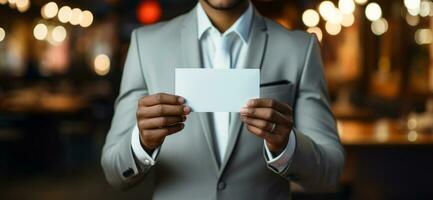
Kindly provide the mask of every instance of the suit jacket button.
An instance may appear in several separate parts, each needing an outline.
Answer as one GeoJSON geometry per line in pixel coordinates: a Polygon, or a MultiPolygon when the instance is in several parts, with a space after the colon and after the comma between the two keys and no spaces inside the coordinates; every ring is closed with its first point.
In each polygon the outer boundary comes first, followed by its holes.
{"type": "Polygon", "coordinates": [[[226,187],[226,183],[224,181],[220,181],[217,186],[218,190],[222,190],[226,187]]]}

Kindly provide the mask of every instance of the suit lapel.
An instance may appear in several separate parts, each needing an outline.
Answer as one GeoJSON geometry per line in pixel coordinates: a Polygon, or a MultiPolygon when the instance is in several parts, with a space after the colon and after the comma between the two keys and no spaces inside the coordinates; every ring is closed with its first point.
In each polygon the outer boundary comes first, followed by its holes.
{"type": "MultiPolygon", "coordinates": [[[[246,68],[262,68],[263,59],[266,51],[268,35],[266,25],[263,17],[256,10],[253,17],[250,35],[248,43],[248,50],[247,57],[246,68]]],[[[240,113],[230,113],[230,132],[229,130],[230,137],[226,153],[221,165],[220,170],[219,176],[221,176],[226,167],[226,166],[230,159],[237,142],[243,124],[240,119],[240,113]]]]}
{"type": "MultiPolygon", "coordinates": [[[[198,30],[197,25],[197,21],[196,8],[192,9],[185,17],[183,26],[181,32],[181,51],[183,63],[180,67],[191,68],[201,68],[202,65],[200,57],[199,46],[199,42],[197,38],[197,32],[198,30]]],[[[218,171],[219,166],[218,161],[216,155],[215,148],[213,140],[213,130],[211,120],[211,113],[195,113],[198,115],[204,134],[206,140],[215,166],[215,171],[218,171]]]]}

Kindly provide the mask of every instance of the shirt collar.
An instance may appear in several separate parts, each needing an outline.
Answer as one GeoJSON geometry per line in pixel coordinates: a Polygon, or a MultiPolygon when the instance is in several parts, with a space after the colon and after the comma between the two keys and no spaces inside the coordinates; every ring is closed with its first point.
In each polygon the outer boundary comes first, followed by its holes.
{"type": "MultiPolygon", "coordinates": [[[[239,19],[225,32],[224,31],[223,35],[226,35],[232,32],[235,32],[243,41],[243,42],[247,43],[250,30],[251,22],[252,22],[253,10],[251,3],[249,3],[247,10],[243,13],[239,19]]],[[[213,25],[202,7],[200,3],[198,3],[197,8],[198,35],[198,39],[200,40],[204,33],[208,31],[210,29],[216,29],[213,25]]]]}

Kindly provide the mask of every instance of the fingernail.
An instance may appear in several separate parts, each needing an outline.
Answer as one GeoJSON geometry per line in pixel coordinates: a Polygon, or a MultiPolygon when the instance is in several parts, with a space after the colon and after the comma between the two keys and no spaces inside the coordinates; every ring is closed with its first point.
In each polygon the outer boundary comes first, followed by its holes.
{"type": "Polygon", "coordinates": [[[248,106],[253,106],[254,104],[254,100],[249,100],[247,103],[248,106]]]}
{"type": "Polygon", "coordinates": [[[179,97],[178,100],[179,103],[183,104],[185,101],[186,100],[182,97],[179,97]]]}
{"type": "Polygon", "coordinates": [[[248,108],[241,108],[240,113],[243,114],[247,114],[248,112],[248,108]]]}
{"type": "Polygon", "coordinates": [[[183,109],[184,113],[187,114],[191,111],[191,108],[187,106],[186,105],[183,109]]]}

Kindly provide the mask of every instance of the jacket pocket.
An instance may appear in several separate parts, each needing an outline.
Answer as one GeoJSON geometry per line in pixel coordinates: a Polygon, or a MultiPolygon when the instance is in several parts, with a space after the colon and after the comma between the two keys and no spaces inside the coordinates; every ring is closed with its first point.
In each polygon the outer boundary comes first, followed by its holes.
{"type": "Polygon", "coordinates": [[[260,84],[260,97],[263,98],[270,98],[289,104],[291,107],[293,104],[293,102],[295,94],[295,90],[294,83],[293,85],[290,81],[285,80],[281,81],[278,81],[260,84]]]}

